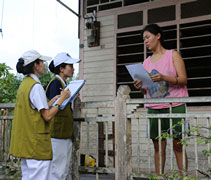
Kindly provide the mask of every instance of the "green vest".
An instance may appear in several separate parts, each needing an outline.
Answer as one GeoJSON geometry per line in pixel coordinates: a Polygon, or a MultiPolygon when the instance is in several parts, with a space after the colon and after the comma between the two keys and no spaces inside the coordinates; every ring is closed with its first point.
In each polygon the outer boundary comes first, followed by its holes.
{"type": "Polygon", "coordinates": [[[30,103],[29,97],[31,88],[37,83],[34,79],[30,77],[26,77],[21,84],[18,90],[17,95],[13,121],[12,124],[12,130],[10,146],[10,154],[16,157],[31,159],[42,160],[52,160],[52,148],[50,136],[50,128],[49,123],[42,118],[41,113],[36,110],[38,109],[32,109],[30,103]]]}
{"type": "MultiPolygon", "coordinates": [[[[70,102],[66,107],[65,109],[59,111],[53,119],[51,120],[50,125],[50,133],[52,138],[64,139],[71,138],[73,133],[73,120],[71,108],[70,102]]],[[[46,92],[49,87],[49,86],[54,79],[58,79],[60,82],[64,90],[65,86],[61,80],[58,78],[56,77],[50,81],[46,89],[46,92]]]]}

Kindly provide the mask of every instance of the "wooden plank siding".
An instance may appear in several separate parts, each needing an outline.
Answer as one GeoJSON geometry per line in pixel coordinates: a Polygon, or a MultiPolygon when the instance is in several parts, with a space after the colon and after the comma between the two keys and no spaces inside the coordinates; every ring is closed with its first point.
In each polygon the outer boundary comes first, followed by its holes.
{"type": "Polygon", "coordinates": [[[101,23],[100,32],[100,46],[88,48],[87,43],[86,30],[83,31],[84,35],[83,62],[83,79],[86,79],[86,83],[84,87],[82,92],[83,96],[83,101],[87,102],[92,101],[98,101],[111,100],[114,95],[114,88],[115,80],[114,71],[115,63],[114,65],[115,60],[114,51],[115,46],[114,36],[114,16],[108,16],[97,19],[101,23]]]}

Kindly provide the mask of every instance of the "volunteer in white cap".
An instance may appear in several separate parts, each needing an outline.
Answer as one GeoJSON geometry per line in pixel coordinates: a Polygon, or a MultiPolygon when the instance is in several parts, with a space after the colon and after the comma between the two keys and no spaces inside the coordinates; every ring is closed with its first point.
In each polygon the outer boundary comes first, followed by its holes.
{"type": "Polygon", "coordinates": [[[10,154],[16,157],[21,158],[22,180],[51,180],[49,176],[51,160],[52,160],[52,148],[50,136],[50,129],[49,122],[56,114],[59,110],[58,106],[62,104],[64,100],[70,96],[70,92],[69,89],[61,92],[61,95],[57,96],[48,102],[46,96],[45,92],[39,80],[40,75],[45,74],[45,65],[43,61],[51,60],[51,57],[43,56],[33,49],[24,53],[17,63],[16,68],[19,73],[26,75],[23,81],[20,85],[17,93],[16,104],[14,113],[14,117],[12,125],[12,132],[10,146],[10,154]],[[59,96],[60,98],[57,103],[58,105],[50,109],[49,108],[55,101],[59,96]]]}
{"type": "MultiPolygon", "coordinates": [[[[66,180],[68,174],[71,174],[70,169],[70,163],[72,156],[72,145],[73,123],[73,119],[72,115],[71,104],[68,104],[65,109],[60,111],[52,120],[51,125],[51,138],[53,153],[53,159],[51,165],[51,180],[66,180]]],[[[63,88],[64,90],[67,85],[66,81],[68,77],[69,78],[73,77],[74,71],[73,64],[77,63],[81,60],[72,58],[69,54],[63,52],[56,55],[54,59],[49,66],[50,71],[56,75],[49,83],[46,90],[46,94],[48,99],[50,100],[60,93],[63,88]]]]}

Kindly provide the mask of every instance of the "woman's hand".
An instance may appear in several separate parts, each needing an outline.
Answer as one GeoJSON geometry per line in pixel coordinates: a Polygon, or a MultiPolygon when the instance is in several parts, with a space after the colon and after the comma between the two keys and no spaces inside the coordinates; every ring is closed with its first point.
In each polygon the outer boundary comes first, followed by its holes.
{"type": "Polygon", "coordinates": [[[57,99],[61,97],[61,95],[57,95],[51,99],[53,102],[54,103],[57,99]]]}
{"type": "MultiPolygon", "coordinates": [[[[56,106],[55,106],[50,109],[44,109],[44,108],[40,110],[42,116],[46,122],[49,122],[56,114],[59,110],[60,109],[56,106]]],[[[62,105],[62,104],[66,99],[70,97],[70,93],[71,94],[69,89],[65,89],[67,90],[62,90],[61,93],[62,94],[54,97],[54,98],[51,99],[53,100],[55,98],[55,99],[59,97],[60,96],[60,98],[57,103],[58,105],[62,105]]],[[[51,106],[52,105],[48,106],[51,107],[51,106]]]]}
{"type": "Polygon", "coordinates": [[[71,95],[71,93],[69,89],[66,89],[61,91],[61,96],[60,94],[61,98],[62,99],[64,100],[70,97],[71,95]]]}
{"type": "Polygon", "coordinates": [[[61,95],[57,95],[51,99],[48,103],[48,106],[51,107],[58,98],[62,96],[61,95]]]}
{"type": "Polygon", "coordinates": [[[133,83],[135,88],[139,90],[144,94],[146,94],[146,88],[142,88],[143,83],[144,82],[140,81],[135,80],[133,83]]]}
{"type": "Polygon", "coordinates": [[[142,81],[140,80],[141,81],[134,80],[133,83],[134,87],[139,90],[142,88],[142,81]]]}
{"type": "Polygon", "coordinates": [[[151,78],[153,82],[165,81],[164,80],[164,75],[160,74],[154,74],[156,75],[152,75],[151,78]]]}

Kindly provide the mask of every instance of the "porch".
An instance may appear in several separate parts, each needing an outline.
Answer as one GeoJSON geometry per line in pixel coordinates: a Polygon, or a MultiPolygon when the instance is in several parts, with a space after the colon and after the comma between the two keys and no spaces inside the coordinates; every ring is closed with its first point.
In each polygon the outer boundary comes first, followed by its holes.
{"type": "MultiPolygon", "coordinates": [[[[78,103],[75,107],[74,115],[75,119],[75,135],[76,139],[74,143],[73,160],[73,179],[87,178],[102,179],[107,177],[113,179],[115,173],[115,179],[118,180],[142,178],[146,178],[154,173],[153,145],[150,139],[146,137],[146,130],[149,134],[149,129],[145,129],[150,117],[156,117],[160,118],[167,117],[171,119],[177,117],[184,118],[188,118],[190,124],[192,128],[197,127],[205,127],[195,132],[195,136],[190,139],[182,148],[187,150],[189,167],[188,172],[184,171],[188,177],[194,177],[197,179],[210,179],[211,160],[210,156],[204,156],[202,152],[204,150],[210,153],[210,130],[211,106],[210,108],[211,97],[178,98],[154,99],[129,99],[130,90],[128,86],[121,86],[118,90],[117,96],[114,101],[78,103]],[[175,102],[188,103],[188,105],[195,103],[199,103],[204,105],[188,106],[188,112],[186,115],[182,114],[176,114],[148,115],[143,105],[146,103],[173,103],[175,102]],[[85,154],[89,157],[91,154],[95,159],[95,163],[94,167],[84,166],[81,162],[81,154],[85,154]],[[207,137],[208,143],[199,143],[198,134],[203,137],[207,137]],[[99,124],[103,125],[103,137],[99,138],[99,124]],[[99,144],[103,142],[103,149],[99,149],[99,144]],[[99,153],[103,154],[103,161],[99,154],[99,153]]],[[[0,127],[1,133],[0,140],[0,161],[9,164],[14,164],[10,167],[19,167],[16,159],[8,155],[9,147],[9,143],[11,131],[11,124],[13,117],[14,104],[0,104],[0,108],[6,110],[6,114],[2,114],[0,118],[0,127]]],[[[166,164],[165,173],[170,175],[174,169],[175,174],[178,173],[172,147],[172,139],[168,139],[166,164]]],[[[88,158],[86,164],[89,164],[88,158]]],[[[183,129],[184,132],[184,124],[183,129]]]]}

